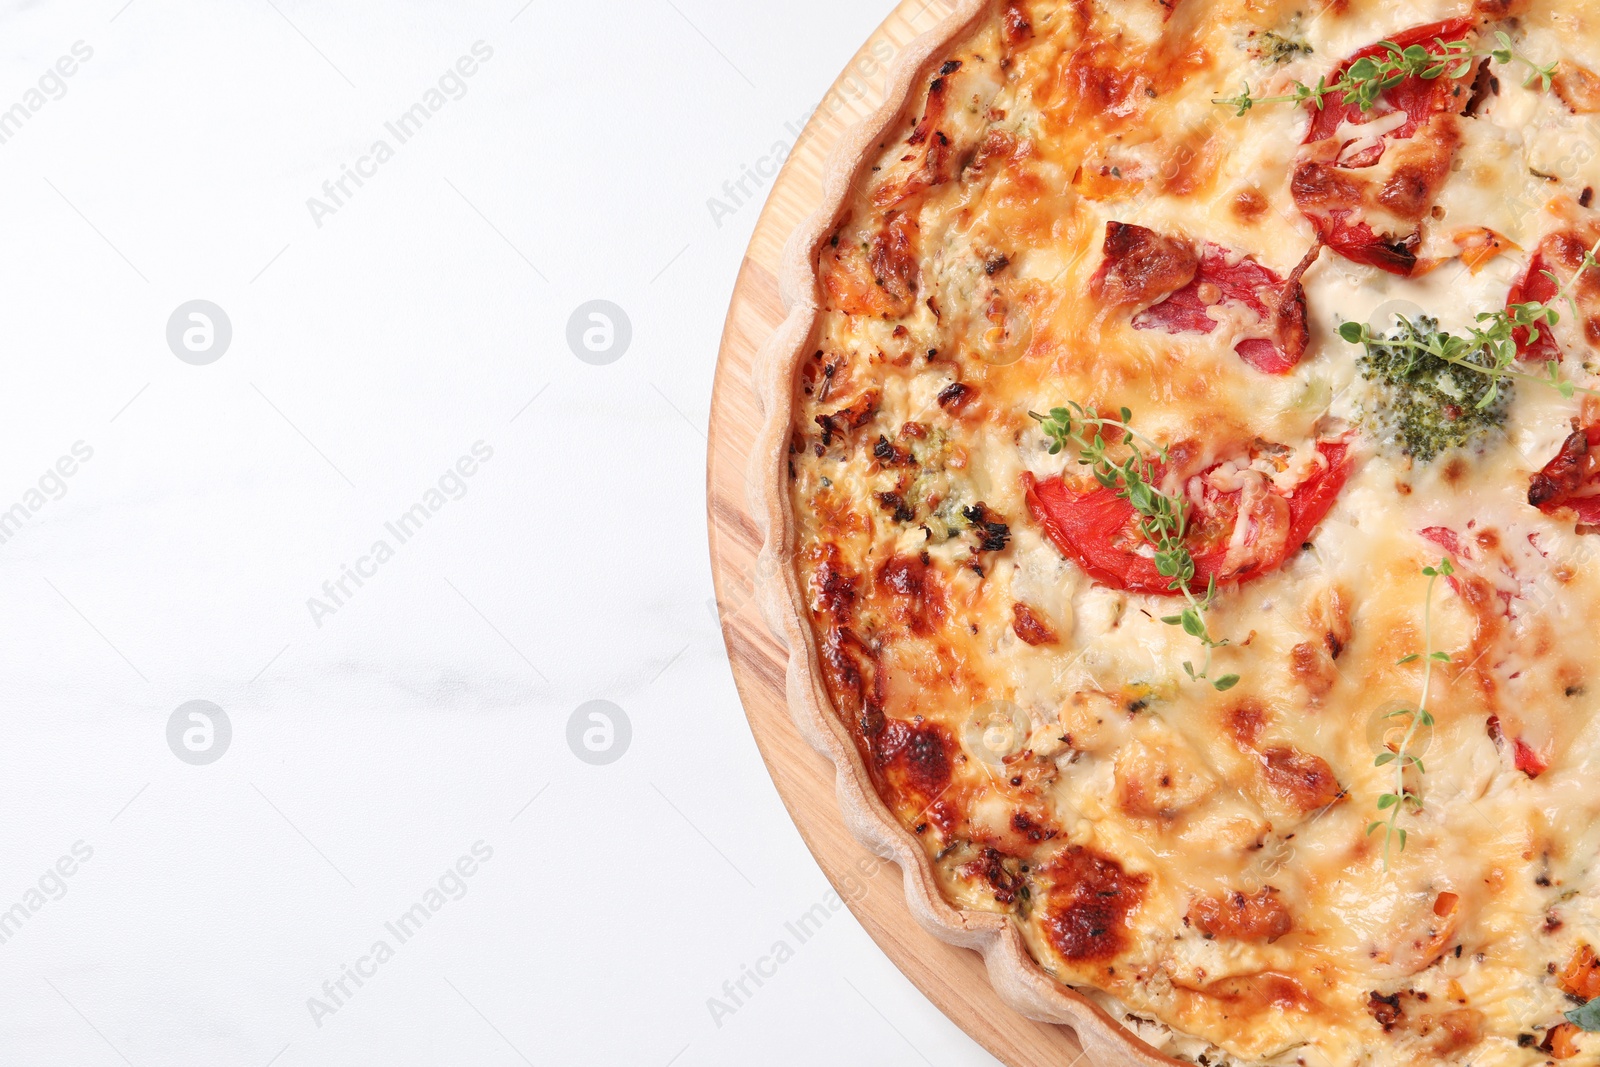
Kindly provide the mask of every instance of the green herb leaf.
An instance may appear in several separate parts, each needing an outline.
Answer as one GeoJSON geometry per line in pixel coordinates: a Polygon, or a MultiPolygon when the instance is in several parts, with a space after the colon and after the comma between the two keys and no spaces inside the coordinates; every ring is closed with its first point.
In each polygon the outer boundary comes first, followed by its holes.
{"type": "MultiPolygon", "coordinates": [[[[1153,450],[1161,463],[1167,463],[1167,450],[1133,430],[1131,408],[1120,407],[1118,420],[1105,417],[1075,402],[1051,409],[1048,417],[1029,412],[1047,438],[1052,456],[1069,447],[1077,449],[1078,464],[1088,467],[1096,483],[1127,501],[1140,518],[1139,529],[1154,550],[1153,561],[1159,575],[1170,580],[1169,590],[1183,596],[1188,605],[1178,614],[1162,617],[1163,624],[1179,626],[1206,649],[1206,662],[1197,670],[1191,662],[1182,664],[1190,680],[1208,680],[1212,651],[1227,644],[1212,637],[1203,616],[1216,596],[1215,577],[1210,579],[1204,600],[1197,598],[1191,588],[1196,574],[1196,563],[1184,540],[1188,531],[1189,503],[1185,494],[1165,494],[1158,485],[1159,468],[1147,449],[1153,450]],[[1127,455],[1118,461],[1109,453],[1126,447],[1127,455]],[[1115,447],[1107,438],[1116,438],[1115,447]]],[[[1238,676],[1228,676],[1212,684],[1222,692],[1238,683],[1238,676]]]]}
{"type": "Polygon", "coordinates": [[[1600,1032],[1600,998],[1595,998],[1578,1008],[1565,1013],[1565,1019],[1587,1032],[1600,1032]]]}
{"type": "Polygon", "coordinates": [[[1382,54],[1363,57],[1350,64],[1331,85],[1323,76],[1314,87],[1294,81],[1292,92],[1281,96],[1254,98],[1247,82],[1238,97],[1213,99],[1215,104],[1233,107],[1241,117],[1258,104],[1310,102],[1320,110],[1327,95],[1340,92],[1344,103],[1357,105],[1363,112],[1373,109],[1382,93],[1411,77],[1432,81],[1447,73],[1452,78],[1464,78],[1480,59],[1488,58],[1502,64],[1517,63],[1529,68],[1523,86],[1539,82],[1548,91],[1557,63],[1542,66],[1517,53],[1507,34],[1497,34],[1498,48],[1476,51],[1468,41],[1451,41],[1435,38],[1431,47],[1417,43],[1403,48],[1392,41],[1381,42],[1382,54]]]}
{"type": "Polygon", "coordinates": [[[1522,380],[1554,389],[1563,397],[1600,394],[1561,377],[1558,365],[1547,361],[1542,375],[1519,369],[1517,331],[1526,330],[1529,342],[1539,340],[1547,329],[1560,321],[1557,304],[1572,303],[1572,289],[1585,272],[1599,266],[1600,242],[1596,242],[1570,280],[1544,271],[1558,292],[1545,302],[1526,302],[1475,315],[1476,324],[1462,337],[1439,331],[1436,320],[1422,316],[1414,323],[1397,315],[1398,328],[1380,337],[1359,323],[1343,323],[1338,330],[1342,339],[1367,349],[1358,364],[1364,378],[1374,383],[1375,400],[1367,420],[1382,438],[1424,463],[1447,450],[1482,444],[1490,431],[1504,422],[1511,387],[1522,380]]]}
{"type": "MultiPolygon", "coordinates": [[[[1454,564],[1447,555],[1435,565],[1422,568],[1422,572],[1428,579],[1424,608],[1423,634],[1425,646],[1430,648],[1425,659],[1421,695],[1416,709],[1400,708],[1383,715],[1384,720],[1409,719],[1409,724],[1397,750],[1390,749],[1387,744],[1375,757],[1374,766],[1380,768],[1395,764],[1395,792],[1382,794],[1377,801],[1378,810],[1390,812],[1388,819],[1369,825],[1368,834],[1378,825],[1386,828],[1383,858],[1385,870],[1389,869],[1390,841],[1397,840],[1403,852],[1408,832],[1398,825],[1399,814],[1407,808],[1420,813],[1424,809],[1421,797],[1406,786],[1405,771],[1411,767],[1420,775],[1425,775],[1427,770],[1421,756],[1410,750],[1420,730],[1433,727],[1436,721],[1428,707],[1434,662],[1451,662],[1449,653],[1431,650],[1433,598],[1438,579],[1454,573],[1454,564]]],[[[1406,664],[1425,658],[1418,653],[1403,657],[1398,663],[1406,664]]]]}

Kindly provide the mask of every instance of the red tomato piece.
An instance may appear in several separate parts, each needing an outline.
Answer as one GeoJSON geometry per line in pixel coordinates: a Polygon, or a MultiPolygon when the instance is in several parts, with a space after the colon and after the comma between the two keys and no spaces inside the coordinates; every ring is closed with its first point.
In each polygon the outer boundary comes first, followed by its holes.
{"type": "MultiPolygon", "coordinates": [[[[1455,564],[1463,565],[1474,561],[1474,554],[1470,546],[1464,546],[1459,535],[1455,531],[1445,527],[1430,527],[1419,531],[1422,537],[1442,548],[1455,564]]],[[[1512,617],[1512,595],[1506,590],[1496,590],[1497,595],[1501,598],[1507,618],[1512,617]]],[[[1463,589],[1460,574],[1451,574],[1446,580],[1451,590],[1460,596],[1463,589]]]]}
{"type": "MultiPolygon", "coordinates": [[[[1407,114],[1405,124],[1386,136],[1395,139],[1410,139],[1431,114],[1440,109],[1444,100],[1452,94],[1458,82],[1442,75],[1433,81],[1411,76],[1384,91],[1382,98],[1389,106],[1388,110],[1361,111],[1358,103],[1344,103],[1343,94],[1333,94],[1325,98],[1321,110],[1308,103],[1311,123],[1303,144],[1329,139],[1343,123],[1362,124],[1397,110],[1407,114]]],[[[1475,21],[1469,18],[1458,18],[1412,28],[1388,39],[1402,48],[1420,44],[1437,54],[1437,41],[1458,42],[1471,35],[1475,21]]],[[[1384,57],[1388,51],[1380,41],[1354,52],[1327,80],[1335,82],[1359,59],[1384,57]]],[[[1350,160],[1350,167],[1374,165],[1382,153],[1378,151],[1369,161],[1350,160]]]]}
{"type": "Polygon", "coordinates": [[[1600,525],[1600,455],[1594,451],[1600,444],[1600,422],[1575,431],[1567,438],[1557,456],[1531,478],[1529,504],[1549,515],[1573,514],[1580,525],[1600,525]]]}
{"type": "MultiPolygon", "coordinates": [[[[1213,577],[1220,583],[1249,581],[1277,569],[1310,535],[1332,507],[1350,474],[1349,445],[1343,441],[1321,441],[1316,446],[1323,463],[1286,497],[1269,489],[1265,504],[1242,500],[1244,492],[1222,493],[1207,486],[1204,500],[1191,518],[1188,543],[1196,569],[1191,591],[1202,592],[1213,577]],[[1243,564],[1237,554],[1230,562],[1230,543],[1240,524],[1246,524],[1243,542],[1248,554],[1243,564]]],[[[1098,582],[1123,591],[1168,596],[1178,595],[1169,578],[1161,576],[1138,527],[1139,515],[1116,491],[1098,486],[1088,490],[1075,489],[1059,477],[1041,480],[1024,473],[1024,488],[1029,512],[1059,550],[1098,582]]]]}
{"type": "MultiPolygon", "coordinates": [[[[1600,322],[1600,279],[1593,270],[1585,270],[1585,256],[1600,234],[1600,228],[1590,224],[1549,234],[1537,246],[1525,272],[1512,287],[1507,298],[1507,307],[1524,303],[1551,303],[1562,290],[1555,277],[1572,282],[1570,295],[1579,313],[1578,327],[1592,341],[1600,332],[1595,325],[1600,322]]],[[[1540,325],[1538,339],[1530,342],[1530,331],[1524,327],[1514,331],[1519,360],[1534,362],[1560,361],[1564,356],[1547,325],[1540,325]]],[[[1570,306],[1563,299],[1557,309],[1564,319],[1571,318],[1570,306]]]]}
{"type": "Polygon", "coordinates": [[[1455,531],[1445,527],[1431,527],[1421,530],[1421,536],[1443,548],[1449,556],[1458,561],[1466,558],[1463,552],[1459,536],[1455,531]]]}
{"type": "MultiPolygon", "coordinates": [[[[1409,277],[1417,267],[1416,250],[1421,244],[1420,226],[1453,163],[1457,134],[1446,126],[1466,109],[1473,95],[1468,91],[1474,71],[1460,79],[1408,77],[1383,91],[1372,110],[1365,112],[1338,93],[1326,96],[1320,109],[1308,101],[1310,119],[1301,161],[1292,175],[1291,190],[1297,205],[1329,247],[1346,259],[1409,277]],[[1339,128],[1364,125],[1403,112],[1401,125],[1376,137],[1377,143],[1354,149],[1339,139],[1339,128]],[[1363,170],[1376,166],[1397,143],[1417,141],[1387,180],[1376,182],[1362,175],[1363,170]],[[1364,216],[1369,207],[1413,225],[1410,231],[1397,233],[1377,232],[1364,216]]],[[[1391,39],[1402,48],[1419,45],[1438,55],[1439,41],[1453,43],[1471,37],[1475,25],[1472,19],[1459,18],[1416,27],[1391,39]]],[[[1333,83],[1358,60],[1387,54],[1381,42],[1357,51],[1327,78],[1333,83]]]]}
{"type": "MultiPolygon", "coordinates": [[[[1545,303],[1556,296],[1559,286],[1545,274],[1553,268],[1546,258],[1542,244],[1530,261],[1527,271],[1512,287],[1507,298],[1507,307],[1517,304],[1534,302],[1545,303]]],[[[1540,325],[1538,338],[1530,343],[1530,331],[1526,328],[1518,328],[1512,332],[1517,348],[1517,358],[1522,361],[1537,362],[1561,361],[1562,355],[1547,325],[1540,325]]]]}
{"type": "Polygon", "coordinates": [[[1209,243],[1204,246],[1194,278],[1165,299],[1137,315],[1132,322],[1135,329],[1161,329],[1168,333],[1193,332],[1212,333],[1219,323],[1208,315],[1206,308],[1231,303],[1246,306],[1261,319],[1261,336],[1243,338],[1234,349],[1253,368],[1268,374],[1285,374],[1298,364],[1309,344],[1304,291],[1298,279],[1286,280],[1248,256],[1236,257],[1223,247],[1209,243]]]}
{"type": "Polygon", "coordinates": [[[1514,762],[1517,769],[1521,770],[1531,778],[1536,778],[1549,768],[1549,762],[1543,755],[1532,748],[1520,738],[1515,738],[1514,743],[1514,762]]]}

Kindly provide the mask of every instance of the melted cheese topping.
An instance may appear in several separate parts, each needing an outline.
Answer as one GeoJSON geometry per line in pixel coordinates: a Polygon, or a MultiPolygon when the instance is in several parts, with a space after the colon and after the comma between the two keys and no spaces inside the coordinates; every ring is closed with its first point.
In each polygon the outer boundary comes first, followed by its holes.
{"type": "MultiPolygon", "coordinates": [[[[1316,241],[1290,189],[1309,118],[1300,106],[1263,104],[1241,117],[1213,102],[1247,82],[1259,96],[1322,77],[1358,48],[1421,24],[1472,14],[1482,41],[1504,29],[1522,53],[1572,72],[1600,69],[1600,13],[1589,0],[1482,1],[1475,12],[1441,0],[1175,0],[1009,0],[962,43],[881,148],[818,262],[824,312],[798,373],[790,463],[799,566],[829,690],[891,809],[924,843],[952,904],[1012,915],[1045,972],[1101,997],[1144,1038],[1177,1055],[1331,1067],[1368,1063],[1539,1064],[1564,1051],[1600,1061],[1600,1036],[1555,1029],[1578,1000],[1561,972],[1585,944],[1599,944],[1600,580],[1595,538],[1528,505],[1529,479],[1567,439],[1580,402],[1527,382],[1515,388],[1504,426],[1481,447],[1418,464],[1361,429],[1376,400],[1336,325],[1426,314],[1458,332],[1505,301],[1542,237],[1582,216],[1600,176],[1596,119],[1507,69],[1459,127],[1459,146],[1416,241],[1417,272],[1403,278],[1324,252],[1304,276],[1310,346],[1288,374],[1263,374],[1233,350],[1261,321],[1241,305],[1213,305],[1211,332],[1131,328],[1132,312],[1090,298],[1108,221],[1232,249],[1287,277],[1316,241]],[[1198,449],[1201,469],[1265,440],[1292,450],[1281,464],[1237,463],[1211,473],[1217,490],[1303,482],[1329,427],[1353,427],[1351,478],[1309,542],[1270,575],[1222,589],[1207,622],[1230,641],[1211,670],[1243,678],[1225,694],[1185,677],[1203,651],[1165,616],[1173,601],[1097,585],[1030,518],[1023,480],[1072,472],[1027,414],[1073,401],[1110,411],[1126,405],[1145,436],[1198,449]],[[1433,672],[1432,727],[1413,746],[1427,772],[1407,778],[1423,805],[1399,816],[1408,841],[1384,863],[1379,799],[1394,789],[1390,712],[1417,705],[1424,652],[1425,567],[1440,558],[1439,529],[1457,537],[1457,578],[1434,593],[1431,646],[1453,656],[1433,672]],[[1498,253],[1467,265],[1462,251],[1483,228],[1499,236],[1498,253]],[[1523,745],[1549,763],[1536,777],[1517,765],[1523,745]]],[[[1563,322],[1564,373],[1589,386],[1590,337],[1563,322]]],[[[1343,131],[1358,151],[1401,122],[1392,116],[1343,131]]]]}

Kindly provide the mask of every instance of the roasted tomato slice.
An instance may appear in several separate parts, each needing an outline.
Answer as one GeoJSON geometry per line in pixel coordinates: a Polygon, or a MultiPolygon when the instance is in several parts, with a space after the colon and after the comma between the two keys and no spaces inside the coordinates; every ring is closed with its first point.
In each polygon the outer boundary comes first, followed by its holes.
{"type": "Polygon", "coordinates": [[[1600,525],[1600,451],[1600,422],[1576,430],[1567,438],[1556,457],[1532,477],[1528,498],[1530,504],[1546,514],[1554,516],[1574,516],[1579,525],[1600,525]]]}
{"type": "MultiPolygon", "coordinates": [[[[1580,277],[1586,253],[1600,234],[1600,227],[1589,226],[1582,229],[1570,229],[1547,235],[1538,245],[1523,276],[1512,286],[1507,299],[1507,307],[1523,303],[1548,303],[1558,295],[1560,287],[1550,274],[1565,279],[1577,279],[1572,288],[1572,296],[1584,320],[1579,325],[1586,337],[1600,340],[1600,279],[1595,271],[1586,271],[1580,277]]],[[[1535,362],[1561,361],[1563,354],[1547,326],[1540,326],[1538,339],[1532,339],[1527,327],[1514,330],[1520,360],[1535,362]]],[[[1569,310],[1563,306],[1557,309],[1565,316],[1569,310]]]]}
{"type": "Polygon", "coordinates": [[[1111,309],[1124,307],[1147,308],[1190,283],[1199,269],[1199,257],[1191,242],[1184,238],[1164,236],[1146,227],[1111,221],[1107,223],[1102,250],[1103,262],[1090,281],[1090,293],[1102,308],[1111,309]]]}
{"type": "MultiPolygon", "coordinates": [[[[1341,257],[1409,277],[1417,267],[1416,250],[1421,242],[1421,222],[1449,174],[1460,137],[1456,119],[1470,104],[1473,70],[1460,79],[1409,77],[1383,91],[1370,112],[1344,102],[1342,93],[1324,97],[1322,109],[1309,102],[1310,123],[1291,182],[1292,195],[1323,241],[1341,257]],[[1364,135],[1360,127],[1374,127],[1364,135]]],[[[1440,40],[1451,44],[1473,36],[1473,20],[1462,18],[1416,27],[1391,39],[1402,48],[1418,45],[1438,54],[1440,40]]],[[[1359,59],[1381,56],[1387,51],[1380,42],[1359,50],[1337,68],[1327,80],[1334,81],[1359,59]]]]}
{"type": "Polygon", "coordinates": [[[1254,368],[1268,374],[1285,374],[1299,364],[1309,342],[1304,291],[1297,277],[1286,280],[1248,256],[1240,256],[1219,245],[1205,244],[1194,279],[1165,299],[1135,317],[1132,324],[1137,329],[1161,329],[1171,334],[1187,331],[1213,333],[1219,322],[1208,314],[1208,307],[1232,305],[1236,309],[1248,309],[1259,321],[1259,326],[1245,328],[1252,335],[1242,338],[1233,346],[1241,358],[1254,368]]]}
{"type": "MultiPolygon", "coordinates": [[[[1406,122],[1390,135],[1400,139],[1411,138],[1433,113],[1451,107],[1440,100],[1454,95],[1458,86],[1470,82],[1471,73],[1457,81],[1443,76],[1432,80],[1410,77],[1385,90],[1380,100],[1390,106],[1362,113],[1358,104],[1344,102],[1342,94],[1326,96],[1322,109],[1307,105],[1313,119],[1304,143],[1324,140],[1333,136],[1341,125],[1366,123],[1398,110],[1406,113],[1406,122]]],[[[1435,53],[1440,51],[1437,42],[1456,43],[1472,36],[1475,21],[1469,18],[1457,18],[1416,27],[1393,36],[1388,40],[1404,49],[1419,44],[1435,53]]],[[[1342,63],[1328,80],[1334,81],[1359,59],[1380,57],[1388,53],[1381,42],[1358,50],[1342,63]]],[[[1378,147],[1364,165],[1376,163],[1382,149],[1378,147]]],[[[1463,98],[1457,111],[1465,108],[1467,101],[1463,98]]]]}
{"type": "MultiPolygon", "coordinates": [[[[1318,442],[1315,469],[1287,495],[1259,476],[1246,479],[1241,488],[1224,491],[1212,483],[1220,465],[1196,476],[1202,484],[1201,501],[1192,512],[1188,544],[1195,563],[1194,592],[1202,591],[1214,577],[1219,583],[1250,581],[1279,567],[1297,547],[1305,543],[1335,502],[1349,474],[1348,444],[1342,440],[1318,442]]],[[[1095,580],[1122,591],[1172,596],[1178,594],[1159,572],[1139,528],[1137,512],[1114,491],[1090,482],[1087,487],[1073,486],[1060,477],[1041,480],[1024,473],[1024,488],[1029,511],[1058,549],[1095,580]]]]}
{"type": "Polygon", "coordinates": [[[1208,242],[1198,249],[1187,239],[1162,235],[1140,226],[1109,221],[1103,248],[1104,262],[1091,280],[1091,293],[1105,305],[1142,307],[1131,322],[1136,330],[1158,329],[1173,334],[1186,332],[1213,333],[1219,322],[1208,313],[1210,307],[1226,308],[1257,321],[1243,324],[1235,350],[1245,362],[1264,373],[1283,374],[1297,366],[1309,342],[1304,291],[1297,272],[1287,280],[1252,258],[1208,242]]]}

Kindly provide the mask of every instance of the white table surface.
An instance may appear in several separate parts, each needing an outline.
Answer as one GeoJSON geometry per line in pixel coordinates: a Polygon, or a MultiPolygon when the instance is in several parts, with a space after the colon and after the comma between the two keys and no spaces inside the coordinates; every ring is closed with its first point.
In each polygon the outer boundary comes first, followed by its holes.
{"type": "Polygon", "coordinates": [[[376,1065],[925,1063],[945,1067],[994,1063],[919,995],[843,911],[802,945],[785,929],[829,890],[782,808],[743,720],[714,618],[704,522],[705,427],[721,319],[758,207],[715,219],[706,202],[808,113],[892,0],[631,0],[627,2],[206,0],[7,0],[0,15],[0,319],[5,325],[0,417],[0,716],[0,1065],[376,1065]],[[612,363],[583,362],[567,345],[568,319],[592,299],[622,307],[633,338],[612,363]],[[609,765],[586,763],[567,743],[571,716],[596,699],[623,709],[632,738],[609,765]],[[168,346],[168,317],[192,299],[223,309],[232,341],[185,362],[168,346]],[[182,761],[167,740],[175,710],[198,699],[223,708],[233,736],[190,737],[205,765],[182,761]],[[793,949],[731,1014],[711,1004],[781,942],[793,949]],[[421,502],[427,520],[404,543],[385,526],[421,502]],[[385,126],[421,102],[428,117],[403,143],[385,126]],[[426,917],[403,942],[387,927],[419,902],[426,917]],[[335,201],[322,190],[349,167],[368,173],[335,201]],[[368,574],[330,597],[346,565],[368,574]]]}

